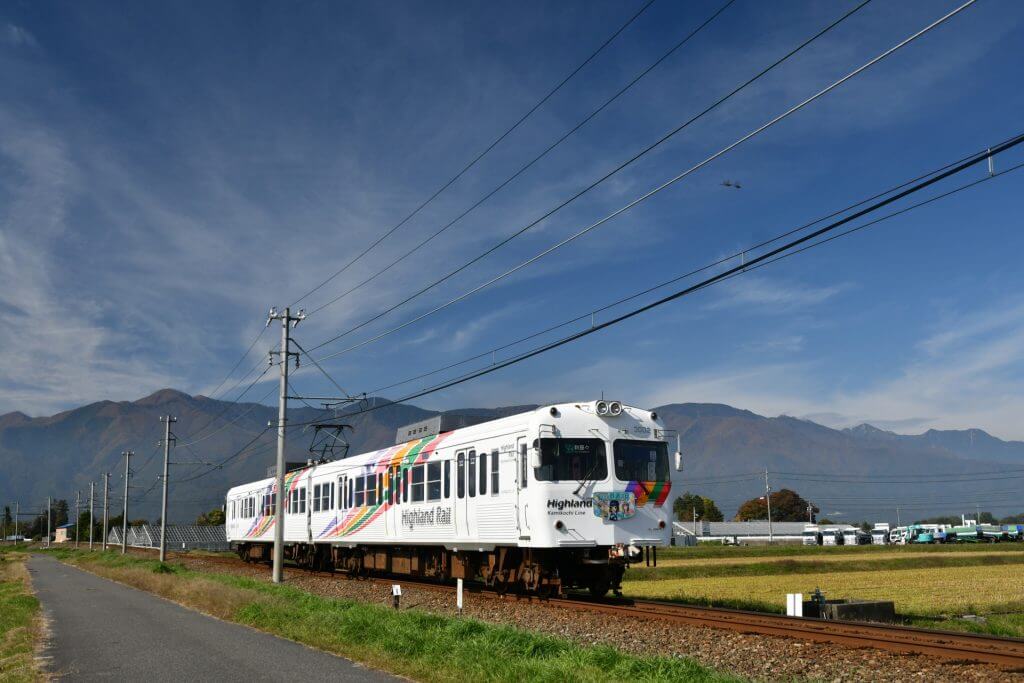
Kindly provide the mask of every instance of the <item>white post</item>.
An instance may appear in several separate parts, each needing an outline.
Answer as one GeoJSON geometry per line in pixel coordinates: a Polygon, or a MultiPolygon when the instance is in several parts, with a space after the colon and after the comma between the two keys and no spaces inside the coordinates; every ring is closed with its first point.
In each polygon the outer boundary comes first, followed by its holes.
{"type": "Polygon", "coordinates": [[[89,513],[89,547],[91,551],[94,546],[94,482],[90,482],[89,513]]]}
{"type": "Polygon", "coordinates": [[[773,529],[771,513],[770,497],[771,489],[768,480],[768,469],[765,468],[766,503],[767,505],[768,525],[769,535],[769,544],[773,543],[773,529]]]}
{"type": "Polygon", "coordinates": [[[459,578],[457,581],[457,610],[459,615],[463,614],[462,613],[463,607],[463,579],[459,578]]]}
{"type": "Polygon", "coordinates": [[[75,527],[76,531],[75,542],[75,547],[77,550],[79,546],[80,526],[80,491],[76,491],[76,518],[75,527]]]}
{"type": "Polygon", "coordinates": [[[51,520],[51,499],[52,498],[48,497],[47,504],[47,528],[46,547],[49,548],[50,546],[51,520]]]}

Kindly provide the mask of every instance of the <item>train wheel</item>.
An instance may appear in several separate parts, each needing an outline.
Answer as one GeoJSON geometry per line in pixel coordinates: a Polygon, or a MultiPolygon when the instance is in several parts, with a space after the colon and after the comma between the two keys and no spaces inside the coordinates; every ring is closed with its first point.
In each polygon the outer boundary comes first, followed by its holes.
{"type": "Polygon", "coordinates": [[[596,578],[589,583],[588,588],[590,595],[595,598],[601,598],[605,597],[610,589],[610,581],[604,577],[596,578]]]}

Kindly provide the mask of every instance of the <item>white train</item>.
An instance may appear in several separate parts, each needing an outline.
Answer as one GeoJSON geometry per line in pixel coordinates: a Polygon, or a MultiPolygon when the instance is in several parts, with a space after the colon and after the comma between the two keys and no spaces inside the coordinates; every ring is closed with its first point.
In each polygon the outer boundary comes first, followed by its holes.
{"type": "MultiPolygon", "coordinates": [[[[626,566],[670,543],[672,506],[672,472],[682,470],[682,457],[677,449],[672,463],[668,453],[669,432],[654,412],[604,400],[544,406],[530,412],[453,429],[451,416],[441,416],[400,429],[396,446],[327,463],[307,465],[286,474],[285,557],[307,567],[361,573],[405,574],[446,580],[459,578],[479,580],[495,588],[557,593],[568,587],[585,587],[598,596],[618,588],[626,566]]],[[[231,488],[226,497],[226,537],[242,558],[254,562],[272,558],[276,480],[270,478],[231,488]]]]}

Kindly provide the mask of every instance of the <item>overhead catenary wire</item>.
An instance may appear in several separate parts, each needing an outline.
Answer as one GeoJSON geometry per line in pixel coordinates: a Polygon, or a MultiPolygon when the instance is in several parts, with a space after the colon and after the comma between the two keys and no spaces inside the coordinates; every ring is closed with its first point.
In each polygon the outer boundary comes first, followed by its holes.
{"type": "MultiPolygon", "coordinates": [[[[849,205],[770,238],[744,248],[689,271],[630,294],[576,316],[514,340],[440,367],[364,392],[367,395],[376,395],[383,391],[416,381],[483,358],[495,358],[497,353],[578,322],[587,320],[594,321],[596,315],[731,261],[810,228],[880,198],[898,191],[914,183],[946,170],[976,155],[979,151],[966,156],[849,205]]],[[[970,183],[879,219],[885,220],[945,197],[954,192],[973,187],[976,183],[970,183]]],[[[982,179],[987,180],[1017,170],[1017,165],[982,179]]],[[[874,221],[861,227],[872,225],[879,221],[874,221]]]]}
{"type": "MultiPolygon", "coordinates": [[[[1024,135],[1019,135],[1009,141],[991,148],[954,167],[918,183],[904,190],[803,236],[790,241],[744,263],[725,270],[702,281],[587,329],[559,339],[495,364],[408,395],[395,402],[404,402],[440,391],[494,372],[555,349],[635,317],[655,308],[702,290],[718,282],[757,268],[764,263],[784,258],[788,252],[836,229],[972,167],[991,157],[1002,153],[1024,142],[1024,135]]],[[[379,409],[385,406],[371,406],[348,414],[359,414],[379,409]]]]}
{"type": "MultiPolygon", "coordinates": [[[[698,34],[734,3],[736,0],[727,0],[724,4],[656,60],[640,72],[625,85],[539,153],[462,212],[398,257],[360,282],[313,309],[308,315],[316,313],[334,304],[378,278],[435,239],[487,201],[544,158],[582,128],[698,34]]],[[[871,0],[865,0],[852,11],[857,11],[871,0]]]]}
{"type": "MultiPolygon", "coordinates": [[[[346,349],[321,357],[320,361],[338,356],[381,339],[463,300],[530,265],[624,213],[685,178],[792,115],[916,40],[948,21],[959,13],[974,4],[977,0],[969,0],[830,84],[730,144],[614,211],[528,259],[475,287],[422,314],[346,349]]],[[[311,348],[311,352],[347,335],[374,321],[419,296],[446,278],[483,257],[479,256],[460,268],[388,309],[337,335],[311,348]]],[[[835,26],[842,18],[831,25],[835,26]]]]}
{"type": "Polygon", "coordinates": [[[595,50],[549,91],[512,125],[502,133],[483,150],[479,153],[429,197],[418,205],[415,209],[329,277],[295,300],[290,306],[294,307],[303,300],[333,280],[371,251],[420,212],[471,169],[499,144],[503,141],[594,59],[653,4],[656,0],[648,0],[637,11],[595,50]]]}

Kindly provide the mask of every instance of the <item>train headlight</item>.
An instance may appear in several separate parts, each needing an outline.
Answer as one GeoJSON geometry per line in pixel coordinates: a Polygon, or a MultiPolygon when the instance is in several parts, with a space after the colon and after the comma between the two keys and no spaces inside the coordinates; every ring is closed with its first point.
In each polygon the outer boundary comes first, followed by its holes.
{"type": "Polygon", "coordinates": [[[622,404],[616,401],[614,401],[608,404],[608,411],[609,415],[614,416],[619,416],[622,412],[622,404]]]}
{"type": "Polygon", "coordinates": [[[604,415],[608,414],[609,406],[607,402],[603,401],[598,401],[596,405],[596,411],[598,415],[604,415]]]}

